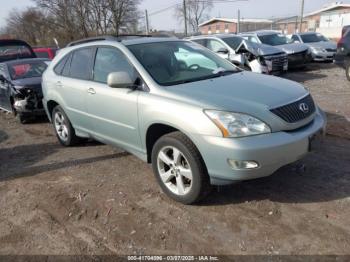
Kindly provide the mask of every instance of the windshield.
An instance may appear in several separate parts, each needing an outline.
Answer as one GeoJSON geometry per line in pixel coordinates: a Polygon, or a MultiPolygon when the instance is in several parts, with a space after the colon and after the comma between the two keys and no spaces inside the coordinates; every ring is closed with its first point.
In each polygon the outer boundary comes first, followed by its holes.
{"type": "Polygon", "coordinates": [[[48,65],[44,62],[40,61],[41,62],[33,62],[21,63],[10,65],[9,66],[9,70],[11,78],[11,79],[15,80],[27,78],[37,77],[41,77],[43,73],[46,69],[48,65]]]}
{"type": "Polygon", "coordinates": [[[320,34],[308,34],[304,35],[301,35],[301,37],[304,43],[312,43],[319,42],[328,41],[328,39],[322,35],[320,34]]]}
{"type": "Polygon", "coordinates": [[[235,50],[239,47],[243,40],[242,38],[238,37],[225,37],[221,39],[233,49],[235,50]]]}
{"type": "Polygon", "coordinates": [[[0,48],[0,61],[4,61],[13,59],[24,58],[33,58],[34,56],[30,49],[26,46],[22,45],[1,45],[0,48]]]}
{"type": "Polygon", "coordinates": [[[141,44],[132,45],[128,46],[129,49],[144,67],[156,82],[161,85],[168,86],[185,83],[203,80],[222,76],[240,71],[228,61],[219,57],[207,49],[197,44],[183,41],[171,41],[165,42],[141,44]]]}
{"type": "Polygon", "coordinates": [[[274,34],[264,35],[259,36],[260,41],[264,44],[274,46],[283,45],[287,44],[292,43],[292,41],[286,37],[286,36],[282,34],[277,34],[278,33],[274,34]]]}

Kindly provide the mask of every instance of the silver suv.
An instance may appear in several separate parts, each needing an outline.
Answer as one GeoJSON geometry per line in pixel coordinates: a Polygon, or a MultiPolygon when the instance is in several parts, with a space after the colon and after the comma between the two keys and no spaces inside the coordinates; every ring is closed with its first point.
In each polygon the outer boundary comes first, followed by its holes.
{"type": "Polygon", "coordinates": [[[270,175],[278,169],[303,157],[315,143],[315,137],[324,130],[326,122],[324,114],[315,104],[310,94],[301,84],[275,77],[240,71],[234,65],[205,48],[189,41],[172,39],[139,37],[134,39],[119,37],[104,37],[76,42],[61,51],[45,72],[43,76],[44,107],[53,124],[58,139],[63,146],[71,146],[79,142],[80,138],[90,138],[125,149],[146,162],[151,163],[157,180],[165,193],[177,201],[187,204],[196,202],[208,193],[212,185],[224,185],[243,180],[253,179],[270,175]]]}

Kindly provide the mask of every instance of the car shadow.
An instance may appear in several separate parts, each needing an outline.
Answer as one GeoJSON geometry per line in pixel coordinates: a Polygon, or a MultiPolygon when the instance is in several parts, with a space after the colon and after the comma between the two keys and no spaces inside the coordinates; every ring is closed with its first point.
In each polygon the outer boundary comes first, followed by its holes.
{"type": "Polygon", "coordinates": [[[287,73],[282,76],[283,77],[287,79],[301,83],[303,83],[307,81],[325,78],[327,78],[327,75],[319,72],[322,69],[330,69],[338,67],[332,63],[326,62],[320,62],[318,63],[314,62],[309,64],[303,68],[290,69],[287,73]]]}
{"type": "Polygon", "coordinates": [[[226,205],[242,203],[249,201],[269,200],[282,203],[315,203],[342,199],[350,197],[350,121],[343,116],[327,113],[328,121],[327,135],[317,152],[312,152],[302,160],[298,162],[282,168],[269,177],[262,178],[254,180],[241,182],[230,186],[217,187],[210,195],[199,204],[203,206],[222,205],[226,205]]]}
{"type": "MultiPolygon", "coordinates": [[[[80,159],[73,159],[60,162],[56,162],[42,165],[36,165],[41,161],[48,156],[58,152],[62,149],[62,146],[57,143],[46,143],[42,144],[37,144],[17,146],[12,148],[4,148],[0,149],[0,181],[10,180],[37,175],[42,173],[91,163],[124,157],[130,154],[129,153],[123,152],[99,156],[80,159]]],[[[87,142],[84,146],[95,146],[100,145],[99,143],[87,142]]]]}
{"type": "Polygon", "coordinates": [[[8,137],[7,133],[1,130],[0,131],[0,143],[1,143],[8,139],[8,137]]]}

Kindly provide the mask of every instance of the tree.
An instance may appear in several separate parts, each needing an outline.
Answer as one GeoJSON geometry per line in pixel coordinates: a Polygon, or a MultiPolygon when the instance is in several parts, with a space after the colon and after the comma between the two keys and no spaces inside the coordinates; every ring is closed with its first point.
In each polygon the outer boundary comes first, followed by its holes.
{"type": "MultiPolygon", "coordinates": [[[[213,1],[211,0],[186,0],[186,7],[187,21],[190,26],[191,26],[193,33],[197,33],[199,29],[199,25],[203,20],[207,19],[211,8],[213,7],[213,1]]],[[[179,5],[175,10],[175,15],[180,21],[184,22],[184,9],[182,5],[179,5]]]]}

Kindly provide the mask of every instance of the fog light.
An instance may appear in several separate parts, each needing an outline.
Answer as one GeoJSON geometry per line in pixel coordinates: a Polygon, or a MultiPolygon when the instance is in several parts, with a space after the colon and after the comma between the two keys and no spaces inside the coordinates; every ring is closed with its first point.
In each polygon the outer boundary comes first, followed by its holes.
{"type": "Polygon", "coordinates": [[[255,169],[259,167],[259,164],[257,162],[253,161],[244,161],[234,160],[228,159],[228,162],[232,169],[238,170],[251,169],[255,169]]]}

